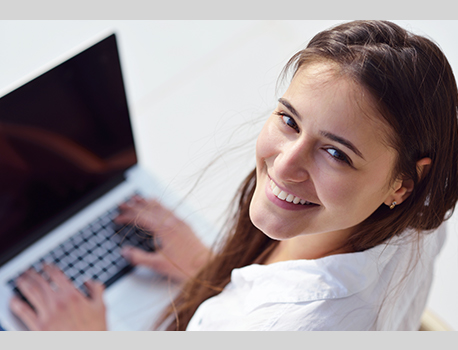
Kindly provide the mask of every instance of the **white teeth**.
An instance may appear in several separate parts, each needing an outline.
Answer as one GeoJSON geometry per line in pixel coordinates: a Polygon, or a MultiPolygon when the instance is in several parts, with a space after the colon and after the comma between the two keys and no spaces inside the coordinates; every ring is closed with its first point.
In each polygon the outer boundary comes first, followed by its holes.
{"type": "Polygon", "coordinates": [[[286,201],[291,203],[295,197],[294,195],[290,194],[286,197],[286,201]]]}
{"type": "Polygon", "coordinates": [[[281,190],[277,187],[276,186],[273,190],[274,195],[277,196],[280,194],[281,190]]]}
{"type": "Polygon", "coordinates": [[[310,204],[312,203],[300,198],[281,190],[278,186],[276,186],[274,182],[271,179],[270,184],[270,186],[272,190],[272,193],[278,198],[282,200],[284,200],[290,203],[299,204],[310,204]]]}
{"type": "Polygon", "coordinates": [[[279,199],[284,200],[285,200],[288,195],[289,194],[283,191],[281,191],[277,196],[279,199]]]}

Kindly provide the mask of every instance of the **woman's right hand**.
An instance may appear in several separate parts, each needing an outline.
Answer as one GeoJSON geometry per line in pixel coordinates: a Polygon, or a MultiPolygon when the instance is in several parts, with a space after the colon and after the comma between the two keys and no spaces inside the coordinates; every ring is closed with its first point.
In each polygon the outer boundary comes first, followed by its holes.
{"type": "Polygon", "coordinates": [[[193,231],[190,226],[180,219],[171,211],[155,200],[146,200],[138,196],[136,196],[128,202],[119,206],[120,213],[115,220],[116,223],[122,225],[137,225],[138,227],[155,236],[155,242],[160,242],[154,252],[147,252],[141,249],[133,247],[123,247],[122,254],[132,265],[142,265],[150,268],[177,281],[184,281],[196,274],[201,267],[207,262],[210,257],[211,253],[210,249],[203,244],[193,231]]]}
{"type": "Polygon", "coordinates": [[[42,268],[50,280],[46,279],[42,275],[31,269],[22,274],[17,280],[17,287],[30,303],[27,303],[15,295],[10,301],[10,307],[13,313],[32,331],[99,331],[107,329],[105,314],[106,310],[103,298],[104,285],[94,281],[87,281],[86,286],[89,292],[88,298],[79,291],[62,271],[55,266],[46,265],[42,268]]]}

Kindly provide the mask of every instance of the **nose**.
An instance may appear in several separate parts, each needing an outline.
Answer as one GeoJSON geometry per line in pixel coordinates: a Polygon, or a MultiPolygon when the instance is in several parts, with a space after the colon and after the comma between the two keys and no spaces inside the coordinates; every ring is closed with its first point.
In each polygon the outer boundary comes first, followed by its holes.
{"type": "Polygon", "coordinates": [[[284,143],[281,148],[274,162],[275,173],[278,179],[287,182],[295,182],[297,183],[307,181],[310,177],[310,172],[312,165],[313,151],[313,146],[306,140],[300,140],[302,141],[296,140],[284,143]]]}

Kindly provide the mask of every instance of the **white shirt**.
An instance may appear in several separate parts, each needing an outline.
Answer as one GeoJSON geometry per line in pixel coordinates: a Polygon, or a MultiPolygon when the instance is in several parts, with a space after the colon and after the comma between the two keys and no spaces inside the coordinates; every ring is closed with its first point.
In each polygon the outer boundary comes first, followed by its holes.
{"type": "Polygon", "coordinates": [[[188,324],[187,330],[254,330],[258,331],[333,330],[418,330],[432,280],[434,260],[443,244],[445,236],[441,229],[424,237],[419,246],[404,236],[396,238],[390,244],[384,244],[362,252],[335,255],[313,260],[299,260],[279,262],[268,265],[251,265],[233,270],[230,282],[222,292],[202,303],[188,324]]]}

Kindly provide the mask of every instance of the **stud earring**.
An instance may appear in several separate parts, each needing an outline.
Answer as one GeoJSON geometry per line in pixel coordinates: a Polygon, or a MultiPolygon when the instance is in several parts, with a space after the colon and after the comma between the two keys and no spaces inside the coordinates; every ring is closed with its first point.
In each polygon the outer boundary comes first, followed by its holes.
{"type": "Polygon", "coordinates": [[[389,208],[392,209],[394,209],[397,203],[395,202],[397,201],[393,201],[390,206],[389,208]]]}

